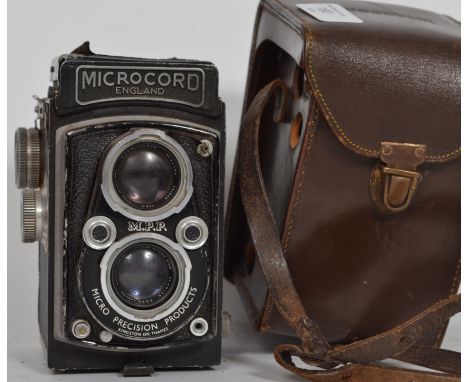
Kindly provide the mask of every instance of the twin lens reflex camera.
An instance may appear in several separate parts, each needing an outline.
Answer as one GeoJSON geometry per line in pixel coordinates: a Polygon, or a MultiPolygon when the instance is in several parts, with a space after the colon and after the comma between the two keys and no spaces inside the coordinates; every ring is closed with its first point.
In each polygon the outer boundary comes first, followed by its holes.
{"type": "Polygon", "coordinates": [[[35,128],[18,128],[15,139],[17,186],[22,189],[22,237],[24,242],[39,241],[39,323],[41,335],[47,351],[48,367],[59,370],[122,370],[127,375],[149,374],[156,368],[205,367],[219,363],[221,342],[222,230],[225,128],[224,105],[218,97],[218,71],[212,63],[179,59],[157,60],[116,57],[93,54],[86,43],[70,54],[60,56],[51,66],[51,85],[46,98],[37,98],[37,119],[35,128]]]}

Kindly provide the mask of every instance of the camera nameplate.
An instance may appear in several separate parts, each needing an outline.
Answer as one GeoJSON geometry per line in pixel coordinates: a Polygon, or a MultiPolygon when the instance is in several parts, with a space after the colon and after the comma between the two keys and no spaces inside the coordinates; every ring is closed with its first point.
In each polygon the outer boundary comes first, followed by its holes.
{"type": "Polygon", "coordinates": [[[134,100],[166,102],[196,107],[203,106],[205,99],[205,73],[203,69],[182,67],[158,67],[124,66],[81,65],[76,68],[75,100],[78,105],[85,105],[124,100],[134,100]]]}

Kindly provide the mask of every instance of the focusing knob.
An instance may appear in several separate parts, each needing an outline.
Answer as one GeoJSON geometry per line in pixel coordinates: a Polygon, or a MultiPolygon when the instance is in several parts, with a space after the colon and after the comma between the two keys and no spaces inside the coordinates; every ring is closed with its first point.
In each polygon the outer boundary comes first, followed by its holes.
{"type": "Polygon", "coordinates": [[[40,139],[39,130],[32,128],[18,128],[15,134],[15,148],[16,184],[18,188],[38,188],[40,185],[40,139]]]}
{"type": "Polygon", "coordinates": [[[21,222],[22,234],[22,242],[29,243],[36,241],[40,237],[42,220],[42,207],[40,191],[38,190],[24,189],[22,192],[22,218],[21,222]]]}

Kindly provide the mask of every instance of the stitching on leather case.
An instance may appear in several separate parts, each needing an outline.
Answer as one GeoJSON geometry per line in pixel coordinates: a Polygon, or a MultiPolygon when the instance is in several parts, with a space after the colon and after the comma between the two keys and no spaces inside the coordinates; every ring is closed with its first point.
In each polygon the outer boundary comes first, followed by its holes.
{"type": "MultiPolygon", "coordinates": [[[[329,108],[323,95],[319,88],[314,74],[312,70],[312,54],[311,49],[308,49],[305,43],[305,49],[307,49],[307,60],[308,73],[314,86],[314,90],[322,101],[327,111],[324,115],[327,119],[331,117],[334,121],[334,126],[339,130],[342,137],[351,145],[360,151],[379,154],[378,151],[369,149],[361,146],[355,143],[345,134],[344,130],[340,127],[333,114],[329,108]]],[[[310,136],[307,149],[305,161],[301,173],[301,182],[295,196],[295,202],[291,216],[289,219],[288,228],[284,245],[284,254],[287,253],[288,246],[294,223],[294,216],[296,207],[298,203],[300,194],[302,187],[302,179],[308,160],[310,149],[314,134],[314,131],[310,136]]],[[[442,161],[456,156],[461,152],[461,148],[457,148],[450,153],[430,155],[426,156],[431,162],[442,161]]],[[[290,20],[286,18],[276,9],[270,3],[264,2],[264,10],[269,11],[280,19],[297,32],[296,25],[292,28],[290,20]]],[[[269,326],[269,320],[273,306],[271,298],[268,292],[267,296],[262,321],[269,326]]],[[[460,260],[453,280],[450,294],[453,294],[458,278],[460,267],[460,260]]],[[[316,125],[319,110],[314,101],[314,114],[313,121],[316,125]]],[[[445,330],[441,329],[436,340],[439,341],[445,330]]],[[[310,39],[313,35],[311,31],[305,31],[307,38],[310,39]]],[[[277,2],[284,7],[284,5],[279,1],[277,2]]],[[[294,15],[298,20],[302,19],[294,15]]]]}
{"type": "Polygon", "coordinates": [[[461,259],[460,257],[458,263],[457,267],[454,278],[453,277],[452,285],[451,289],[450,294],[451,295],[455,294],[455,290],[459,273],[460,272],[461,264],[461,259]]]}
{"type": "Polygon", "coordinates": [[[358,8],[348,7],[347,6],[347,10],[352,11],[359,13],[364,13],[376,15],[393,16],[403,18],[410,20],[414,20],[418,21],[427,22],[432,24],[436,24],[434,21],[426,18],[411,16],[397,13],[385,10],[383,11],[367,10],[358,8]]]}
{"type": "MultiPolygon", "coordinates": [[[[337,121],[329,107],[319,87],[315,76],[312,69],[312,54],[311,49],[307,49],[307,43],[303,45],[307,52],[307,72],[312,81],[313,88],[322,102],[326,110],[325,116],[328,121],[338,130],[340,134],[351,147],[354,147],[356,152],[365,155],[374,157],[379,156],[379,151],[366,148],[355,143],[348,137],[337,121]]],[[[451,152],[442,154],[426,155],[426,161],[433,162],[441,162],[458,157],[461,151],[461,148],[457,148],[451,152]]],[[[270,3],[265,1],[264,4],[264,9],[269,11],[292,28],[296,33],[298,27],[294,24],[284,15],[270,3]]],[[[275,1],[284,9],[288,10],[292,15],[296,19],[303,24],[307,24],[307,21],[300,15],[292,11],[284,4],[280,0],[275,1]]],[[[313,34],[311,31],[304,28],[305,36],[307,38],[307,42],[311,41],[313,34]]]]}
{"type": "MultiPolygon", "coordinates": [[[[339,124],[327,103],[319,87],[315,76],[312,69],[312,49],[306,45],[305,48],[307,51],[307,63],[308,73],[315,91],[322,104],[326,111],[325,115],[329,121],[336,129],[344,140],[351,146],[355,148],[358,152],[362,152],[366,156],[379,156],[379,151],[367,148],[355,143],[348,137],[343,129],[339,124]]],[[[458,148],[450,153],[441,154],[427,155],[425,159],[432,161],[440,161],[450,159],[456,157],[460,152],[462,148],[458,148]]],[[[312,37],[312,31],[306,31],[307,41],[311,41],[312,37]]]]}
{"type": "Polygon", "coordinates": [[[265,303],[264,310],[262,316],[261,321],[259,324],[259,330],[264,331],[269,331],[271,327],[270,322],[271,314],[273,310],[274,304],[273,300],[269,291],[268,291],[265,299],[265,303]]]}
{"type": "Polygon", "coordinates": [[[295,195],[293,208],[289,219],[285,242],[283,248],[284,254],[288,253],[287,252],[289,242],[291,233],[294,225],[294,217],[297,205],[299,201],[302,189],[305,171],[307,167],[309,161],[309,157],[311,150],[311,146],[315,133],[317,126],[317,122],[319,113],[319,109],[315,102],[313,102],[313,116],[309,124],[313,130],[312,130],[308,139],[304,161],[301,170],[300,177],[300,181],[295,195]]]}
{"type": "MultiPolygon", "coordinates": [[[[330,118],[332,123],[335,127],[340,133],[343,138],[351,145],[360,151],[366,152],[375,155],[379,155],[379,152],[376,150],[372,150],[359,145],[353,142],[346,134],[337,121],[335,117],[329,107],[317,83],[315,76],[312,71],[312,67],[311,60],[312,62],[311,54],[312,56],[311,49],[308,49],[307,55],[308,59],[307,66],[309,67],[310,77],[313,83],[313,87],[315,88],[316,92],[327,112],[330,118]]],[[[307,34],[307,39],[312,38],[312,35],[309,31],[307,34]]]]}
{"type": "MultiPolygon", "coordinates": [[[[365,13],[379,15],[389,16],[393,16],[403,18],[410,20],[413,20],[425,22],[435,25],[438,25],[434,20],[421,17],[411,16],[403,14],[393,12],[385,10],[386,11],[372,11],[358,8],[348,7],[346,8],[350,11],[354,11],[360,13],[365,13]]],[[[448,20],[458,25],[462,25],[459,21],[452,18],[452,17],[445,15],[439,15],[444,17],[448,20]]],[[[384,10],[383,4],[379,4],[384,10]]]]}
{"type": "Polygon", "coordinates": [[[433,155],[429,155],[425,157],[428,158],[441,161],[442,160],[448,158],[457,156],[460,153],[461,149],[462,148],[459,148],[449,153],[443,154],[433,155]]]}
{"type": "MultiPolygon", "coordinates": [[[[273,4],[266,2],[264,2],[264,9],[268,11],[282,21],[294,31],[301,36],[303,36],[302,31],[301,29],[288,18],[284,15],[276,8],[275,8],[273,4]]],[[[292,16],[297,18],[297,16],[282,3],[279,1],[276,2],[282,7],[290,12],[292,16]]]]}

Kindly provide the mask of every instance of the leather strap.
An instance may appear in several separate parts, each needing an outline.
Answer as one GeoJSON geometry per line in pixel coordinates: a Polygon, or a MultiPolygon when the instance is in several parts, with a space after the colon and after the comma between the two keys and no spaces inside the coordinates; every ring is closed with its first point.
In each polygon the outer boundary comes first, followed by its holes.
{"type": "Polygon", "coordinates": [[[458,352],[423,346],[414,345],[404,353],[398,356],[394,356],[393,358],[404,362],[448,373],[454,373],[460,376],[461,372],[461,354],[458,352]]]}
{"type": "Polygon", "coordinates": [[[436,327],[440,327],[449,320],[452,316],[460,311],[461,299],[461,295],[454,295],[433,305],[427,309],[392,329],[366,339],[354,342],[350,344],[339,346],[329,352],[329,356],[335,359],[347,362],[357,362],[366,363],[381,360],[401,354],[405,352],[436,327]]]}
{"type": "Polygon", "coordinates": [[[254,99],[244,118],[239,141],[239,161],[238,172],[242,202],[255,249],[276,306],[283,318],[296,332],[301,341],[301,346],[291,345],[281,345],[275,351],[275,357],[279,364],[293,372],[314,381],[340,381],[344,379],[351,381],[377,380],[388,381],[430,381],[441,380],[442,374],[423,372],[415,372],[402,369],[363,364],[390,358],[394,358],[444,372],[443,379],[458,382],[460,370],[459,364],[453,354],[459,354],[438,349],[429,350],[414,345],[433,329],[446,323],[450,317],[460,311],[460,295],[454,295],[435,304],[397,327],[375,336],[348,344],[332,348],[321,332],[316,322],[307,314],[293,283],[285,258],[263,180],[258,151],[258,134],[263,111],[269,102],[276,101],[274,121],[282,121],[286,106],[287,86],[281,81],[275,80],[260,91],[254,99]],[[298,368],[292,361],[292,356],[297,356],[310,365],[331,369],[339,364],[356,363],[328,371],[307,370],[298,368]]]}
{"type": "Polygon", "coordinates": [[[275,109],[279,112],[273,117],[278,121],[282,120],[285,107],[284,99],[287,89],[281,81],[275,81],[262,90],[255,98],[245,117],[239,141],[239,173],[242,203],[246,212],[249,226],[256,249],[261,251],[260,262],[262,268],[277,308],[284,319],[296,332],[301,339],[303,348],[322,359],[331,348],[315,322],[309,318],[296,291],[283,254],[281,244],[278,237],[274,218],[269,204],[267,200],[258,154],[258,130],[263,110],[275,91],[282,91],[281,106],[275,109]]]}
{"type": "Polygon", "coordinates": [[[302,369],[296,366],[293,362],[290,353],[283,354],[280,346],[275,351],[275,359],[281,366],[297,375],[314,382],[405,382],[449,382],[460,381],[460,377],[452,374],[445,374],[421,371],[369,364],[350,364],[329,370],[314,370],[302,369]]]}

